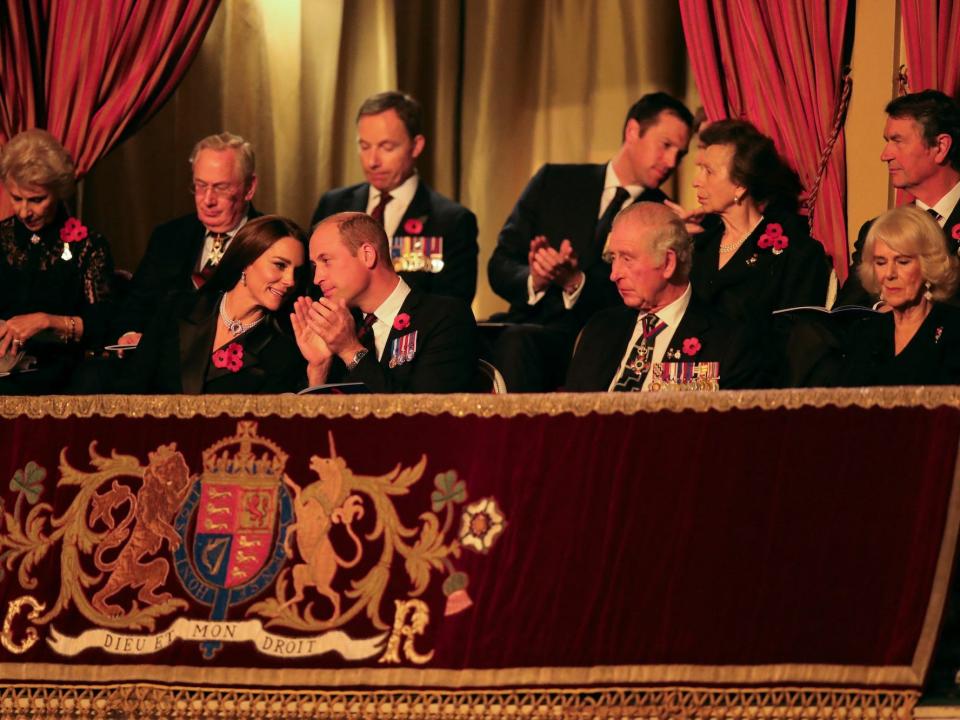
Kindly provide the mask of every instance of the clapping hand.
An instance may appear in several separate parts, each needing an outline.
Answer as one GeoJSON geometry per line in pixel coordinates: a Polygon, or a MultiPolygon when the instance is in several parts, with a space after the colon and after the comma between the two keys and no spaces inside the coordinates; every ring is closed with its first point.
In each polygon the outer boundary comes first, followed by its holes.
{"type": "Polygon", "coordinates": [[[545,289],[549,284],[553,283],[565,288],[574,283],[580,275],[577,256],[569,240],[564,238],[558,251],[549,245],[545,236],[537,236],[531,241],[528,259],[534,290],[539,292],[545,289]]]}

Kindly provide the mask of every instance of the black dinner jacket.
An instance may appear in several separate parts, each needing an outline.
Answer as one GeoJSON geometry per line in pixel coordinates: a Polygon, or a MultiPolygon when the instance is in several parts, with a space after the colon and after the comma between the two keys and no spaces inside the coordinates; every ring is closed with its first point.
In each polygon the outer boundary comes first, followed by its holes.
{"type": "MultiPolygon", "coordinates": [[[[491,286],[496,293],[510,303],[507,321],[545,325],[555,323],[578,327],[597,309],[617,304],[621,299],[609,278],[610,266],[602,260],[603,243],[594,242],[607,164],[546,164],[540,168],[525,187],[499,235],[496,247],[488,264],[488,273],[491,286]],[[533,306],[528,304],[527,280],[529,275],[528,253],[531,239],[544,234],[552,247],[559,249],[562,240],[569,239],[578,257],[579,267],[586,275],[586,285],[572,311],[565,310],[561,288],[552,285],[541,300],[533,306]]],[[[661,202],[667,197],[658,189],[647,189],[635,200],[661,202]]]]}
{"type": "MultiPolygon", "coordinates": [[[[835,304],[837,306],[852,305],[873,306],[877,299],[865,290],[860,279],[858,271],[867,234],[876,218],[872,218],[863,224],[859,231],[846,281],[839,292],[835,304]]],[[[949,216],[943,230],[950,254],[956,254],[958,250],[958,242],[952,237],[953,227],[960,225],[960,202],[958,202],[949,216]]]]}
{"type": "Polygon", "coordinates": [[[761,325],[766,324],[774,310],[803,306],[824,306],[830,270],[830,262],[821,244],[810,236],[804,219],[796,215],[770,215],[764,217],[758,226],[741,245],[722,269],[718,269],[719,247],[723,232],[722,222],[708,222],[706,231],[694,237],[694,251],[690,279],[695,296],[734,320],[761,325]],[[770,248],[761,248],[758,243],[770,224],[780,224],[784,235],[788,238],[788,245],[779,255],[770,248]]]}
{"type": "MultiPolygon", "coordinates": [[[[152,232],[144,255],[133,277],[126,297],[115,310],[112,325],[113,342],[120,334],[130,331],[141,332],[156,312],[162,300],[168,293],[193,290],[192,274],[196,271],[207,230],[194,212],[159,225],[152,232]]],[[[263,215],[250,206],[247,214],[250,219],[263,215]]]]}
{"type": "MultiPolygon", "coordinates": [[[[438,193],[420,179],[415,193],[396,231],[396,235],[414,235],[404,231],[404,223],[414,219],[423,221],[423,228],[416,236],[442,237],[444,268],[438,273],[419,271],[406,271],[399,273],[411,288],[426,293],[460,298],[469,303],[473,302],[477,281],[478,229],[476,217],[470,210],[438,193]]],[[[321,197],[311,220],[311,227],[331,215],[345,211],[366,212],[370,187],[367,182],[332,190],[321,197]]]]}
{"type": "Polygon", "coordinates": [[[363,382],[372,393],[438,393],[467,392],[473,389],[473,384],[478,365],[478,356],[475,320],[469,307],[462,300],[443,296],[429,295],[412,290],[401,305],[400,314],[409,315],[409,326],[401,330],[394,325],[389,334],[382,358],[378,361],[374,353],[368,353],[350,374],[337,358],[331,372],[331,382],[363,382]],[[416,352],[413,360],[391,367],[393,341],[417,331],[416,352]]]}
{"type": "MultiPolygon", "coordinates": [[[[720,385],[722,389],[754,388],[766,386],[763,352],[749,326],[730,320],[693,296],[667,349],[667,353],[679,353],[680,362],[720,362],[720,385]],[[693,355],[683,354],[683,341],[695,337],[700,343],[700,349],[693,355]]],[[[574,392],[607,391],[620,365],[636,325],[639,314],[637,310],[622,305],[600,311],[586,325],[568,371],[565,389],[574,392]]]]}
{"type": "Polygon", "coordinates": [[[242,368],[235,373],[226,368],[211,368],[214,340],[219,319],[218,310],[221,294],[187,291],[169,298],[151,320],[137,348],[129,370],[119,381],[117,391],[122,392],[172,394],[252,394],[294,392],[306,384],[306,365],[294,340],[283,333],[272,316],[234,340],[243,347],[242,368]]]}

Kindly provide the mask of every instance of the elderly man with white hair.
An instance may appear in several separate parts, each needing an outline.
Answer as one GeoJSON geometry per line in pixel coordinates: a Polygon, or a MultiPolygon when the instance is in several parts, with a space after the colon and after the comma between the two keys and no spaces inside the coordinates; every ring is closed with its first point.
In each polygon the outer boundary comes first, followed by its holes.
{"type": "Polygon", "coordinates": [[[567,374],[566,389],[572,391],[620,391],[738,388],[763,386],[763,350],[752,341],[749,330],[694,299],[689,279],[693,248],[692,241],[681,220],[662,204],[641,201],[622,210],[614,221],[607,250],[611,276],[625,305],[598,312],[585,327],[567,374]]]}

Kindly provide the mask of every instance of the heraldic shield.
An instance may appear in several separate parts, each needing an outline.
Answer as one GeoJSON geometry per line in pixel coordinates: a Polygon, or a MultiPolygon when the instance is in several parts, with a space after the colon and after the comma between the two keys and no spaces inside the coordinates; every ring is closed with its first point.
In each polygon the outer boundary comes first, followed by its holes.
{"type": "MultiPolygon", "coordinates": [[[[184,586],[196,601],[212,606],[211,620],[224,620],[231,605],[255,597],[272,582],[285,560],[284,547],[286,528],[293,516],[292,502],[283,481],[287,455],[273,442],[256,434],[256,423],[240,422],[236,436],[223,439],[203,452],[203,472],[201,478],[195,482],[175,521],[176,531],[184,540],[175,553],[176,572],[184,586]]],[[[220,643],[208,642],[202,645],[204,656],[209,658],[220,648],[220,643]]]]}

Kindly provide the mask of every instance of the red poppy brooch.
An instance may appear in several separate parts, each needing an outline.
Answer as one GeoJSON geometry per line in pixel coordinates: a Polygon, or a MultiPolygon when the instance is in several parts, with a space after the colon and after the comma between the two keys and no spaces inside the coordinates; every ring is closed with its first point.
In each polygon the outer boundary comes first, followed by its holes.
{"type": "Polygon", "coordinates": [[[682,345],[682,352],[688,356],[694,356],[699,352],[702,346],[698,338],[696,337],[690,337],[683,340],[682,345]]]}
{"type": "Polygon", "coordinates": [[[398,331],[401,331],[407,328],[410,324],[411,319],[409,314],[405,313],[399,313],[395,318],[393,324],[393,328],[398,331]]]}
{"type": "Polygon", "coordinates": [[[68,261],[73,257],[69,247],[70,243],[82,241],[88,237],[88,229],[77,218],[69,217],[60,230],[60,238],[64,245],[63,251],[61,256],[63,260],[68,261]]]}
{"type": "Polygon", "coordinates": [[[424,223],[422,219],[414,218],[409,218],[404,222],[403,229],[405,234],[410,235],[420,235],[423,231],[424,223]]]}
{"type": "Polygon", "coordinates": [[[234,373],[238,372],[243,366],[243,346],[235,342],[215,352],[212,357],[214,366],[218,368],[225,368],[234,373]]]}
{"type": "Polygon", "coordinates": [[[956,223],[952,228],[951,235],[952,239],[956,240],[956,241],[960,242],[960,223],[956,223]]]}
{"type": "Polygon", "coordinates": [[[784,235],[782,226],[778,223],[769,223],[766,227],[764,232],[759,239],[757,245],[763,249],[772,248],[773,254],[778,255],[782,253],[789,245],[789,240],[788,236],[784,235]]]}

